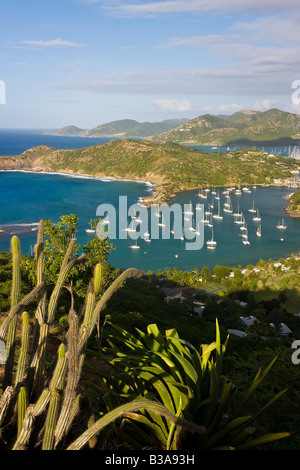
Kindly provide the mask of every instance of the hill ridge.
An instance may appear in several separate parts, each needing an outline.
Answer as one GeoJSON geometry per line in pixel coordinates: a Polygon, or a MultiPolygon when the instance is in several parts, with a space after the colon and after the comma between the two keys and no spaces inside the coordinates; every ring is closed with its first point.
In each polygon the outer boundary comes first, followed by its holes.
{"type": "Polygon", "coordinates": [[[82,129],[73,125],[66,126],[56,131],[46,131],[45,133],[53,135],[66,135],[84,137],[107,137],[130,138],[143,138],[174,128],[188,120],[183,118],[181,119],[168,119],[158,122],[141,122],[131,119],[116,120],[106,123],[98,125],[90,129],[82,129]]]}
{"type": "Polygon", "coordinates": [[[248,145],[260,144],[265,145],[271,144],[290,145],[300,145],[300,115],[295,114],[280,110],[275,107],[266,111],[243,110],[235,113],[230,116],[223,117],[210,114],[206,114],[199,116],[180,125],[177,128],[169,130],[157,135],[148,137],[149,140],[160,143],[170,141],[186,145],[230,145],[246,143],[248,145]]]}

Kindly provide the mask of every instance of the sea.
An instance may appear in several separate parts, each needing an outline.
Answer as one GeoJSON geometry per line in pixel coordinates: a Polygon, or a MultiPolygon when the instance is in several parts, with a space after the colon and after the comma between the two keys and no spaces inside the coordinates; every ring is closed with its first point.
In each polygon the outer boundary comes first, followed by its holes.
{"type": "MultiPolygon", "coordinates": [[[[208,249],[206,243],[212,236],[212,229],[207,225],[202,226],[204,244],[196,250],[187,249],[187,240],[176,239],[171,235],[165,240],[162,236],[149,242],[139,239],[135,242],[127,232],[127,238],[117,237],[111,240],[115,247],[108,261],[114,266],[123,269],[134,267],[145,272],[163,270],[168,267],[191,271],[196,268],[201,270],[204,265],[212,268],[217,265],[244,266],[257,263],[261,259],[267,260],[271,258],[275,260],[300,252],[300,219],[289,218],[285,210],[288,202],[286,197],[296,190],[290,187],[262,186],[251,187],[237,195],[233,189],[229,193],[234,213],[243,212],[247,224],[249,245],[243,244],[243,233],[232,214],[223,212],[224,203],[227,199],[224,193],[227,188],[216,188],[215,192],[219,192],[221,211],[224,219],[213,221],[213,237],[217,244],[214,250],[208,249]],[[254,206],[258,209],[261,219],[260,223],[253,221],[255,214],[248,211],[254,206]],[[276,229],[277,223],[283,219],[287,227],[285,230],[276,229]],[[261,237],[257,237],[256,230],[261,223],[261,237]],[[138,249],[131,248],[136,244],[138,249]]],[[[139,202],[154,191],[155,187],[148,182],[119,181],[108,178],[99,179],[59,174],[22,172],[18,171],[0,171],[0,241],[0,251],[8,252],[10,248],[10,238],[15,234],[19,236],[23,254],[31,254],[36,240],[39,219],[46,219],[57,223],[62,215],[76,214],[79,219],[77,242],[85,245],[95,234],[86,232],[91,219],[96,217],[97,208],[105,203],[116,209],[117,221],[120,197],[125,198],[128,207],[139,202]]],[[[0,134],[0,157],[19,154],[32,147],[44,144],[57,149],[81,148],[110,141],[109,138],[92,138],[61,136],[46,134],[41,129],[35,130],[1,129],[0,134]]],[[[206,194],[208,199],[200,198],[197,189],[179,193],[170,201],[170,205],[179,204],[182,208],[191,203],[193,208],[198,204],[204,204],[203,209],[207,210],[213,202],[216,213],[216,201],[211,189],[206,194]]],[[[288,147],[266,147],[258,147],[267,152],[288,157],[291,151],[288,147]]],[[[197,146],[196,148],[210,152],[222,152],[241,147],[217,147],[197,146]]]]}

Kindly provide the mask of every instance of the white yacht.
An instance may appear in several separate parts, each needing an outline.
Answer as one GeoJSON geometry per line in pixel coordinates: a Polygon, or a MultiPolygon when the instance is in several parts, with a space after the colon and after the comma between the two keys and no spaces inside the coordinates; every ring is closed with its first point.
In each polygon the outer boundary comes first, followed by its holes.
{"type": "Polygon", "coordinates": [[[260,224],[256,231],[256,235],[259,237],[263,236],[262,235],[261,228],[261,224],[260,224]]]}
{"type": "Polygon", "coordinates": [[[223,217],[220,212],[220,201],[218,201],[218,213],[213,215],[212,217],[215,219],[219,220],[223,220],[223,217]]]}
{"type": "Polygon", "coordinates": [[[137,239],[134,245],[130,245],[130,248],[133,249],[140,249],[140,247],[137,243],[137,239]]]}
{"type": "Polygon", "coordinates": [[[248,208],[248,212],[255,213],[256,213],[255,204],[254,200],[253,202],[253,206],[249,209],[248,208]]]}
{"type": "Polygon", "coordinates": [[[256,213],[257,211],[255,218],[254,216],[253,221],[258,222],[262,221],[261,220],[260,213],[259,215],[259,210],[257,209],[256,213]]]}
{"type": "Polygon", "coordinates": [[[284,220],[283,217],[281,223],[279,220],[278,223],[276,226],[277,229],[283,229],[283,230],[287,228],[287,225],[286,225],[284,220]]]}
{"type": "Polygon", "coordinates": [[[214,240],[214,236],[213,229],[212,230],[212,235],[211,239],[206,242],[208,250],[209,249],[215,249],[215,248],[217,244],[218,243],[214,240]]]}
{"type": "Polygon", "coordinates": [[[93,225],[92,218],[89,223],[90,227],[91,228],[87,228],[86,231],[85,229],[86,233],[95,233],[95,231],[97,230],[93,229],[93,225]]]}

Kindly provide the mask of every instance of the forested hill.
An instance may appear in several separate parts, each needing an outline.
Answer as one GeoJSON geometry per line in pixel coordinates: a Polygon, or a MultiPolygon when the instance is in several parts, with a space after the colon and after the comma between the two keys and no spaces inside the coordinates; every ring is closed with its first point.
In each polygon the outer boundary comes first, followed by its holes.
{"type": "Polygon", "coordinates": [[[298,164],[297,160],[276,156],[271,156],[259,150],[253,149],[244,149],[231,152],[219,153],[204,152],[193,148],[170,143],[160,144],[147,141],[131,140],[126,139],[110,141],[104,144],[78,149],[59,150],[44,146],[35,147],[15,156],[0,157],[0,170],[15,170],[59,172],[88,175],[96,177],[107,177],[149,181],[157,185],[159,193],[164,199],[181,190],[198,188],[202,186],[222,186],[242,184],[274,184],[274,178],[283,180],[292,176],[291,171],[297,168],[298,164]]]}
{"type": "Polygon", "coordinates": [[[188,120],[186,119],[171,119],[158,122],[139,122],[135,120],[127,119],[118,120],[107,123],[101,124],[90,129],[82,129],[73,125],[67,126],[53,132],[45,132],[51,134],[58,135],[88,137],[106,137],[129,138],[142,138],[161,133],[177,127],[188,120]]]}
{"type": "Polygon", "coordinates": [[[237,112],[230,116],[218,116],[207,114],[197,117],[182,124],[176,128],[148,138],[159,143],[170,141],[177,143],[191,145],[235,145],[240,144],[252,146],[255,144],[268,145],[299,145],[300,141],[300,115],[295,114],[282,111],[278,109],[271,109],[264,112],[249,110],[245,110],[237,112]]]}

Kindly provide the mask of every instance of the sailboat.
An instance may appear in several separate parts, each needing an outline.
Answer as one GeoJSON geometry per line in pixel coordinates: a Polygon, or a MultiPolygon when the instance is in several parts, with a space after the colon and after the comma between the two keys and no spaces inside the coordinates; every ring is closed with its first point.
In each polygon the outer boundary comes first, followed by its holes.
{"type": "Polygon", "coordinates": [[[214,236],[213,229],[212,230],[212,235],[211,239],[206,242],[208,250],[209,249],[215,249],[215,248],[217,244],[218,243],[214,240],[214,236]]]}
{"type": "Polygon", "coordinates": [[[246,239],[248,238],[248,232],[247,223],[244,228],[245,233],[242,234],[242,237],[246,239]]]}
{"type": "Polygon", "coordinates": [[[238,204],[238,208],[237,212],[233,213],[233,216],[236,217],[241,217],[242,213],[240,212],[240,208],[238,204]]]}
{"type": "Polygon", "coordinates": [[[244,238],[242,242],[243,242],[244,245],[250,245],[250,243],[248,239],[248,230],[246,227],[246,231],[245,234],[242,234],[243,239],[244,238]]]}
{"type": "Polygon", "coordinates": [[[256,231],[256,235],[259,237],[263,236],[262,235],[261,228],[261,224],[260,224],[256,231]]]}
{"type": "Polygon", "coordinates": [[[162,218],[162,221],[158,223],[158,226],[163,227],[165,227],[164,220],[163,216],[162,218]]]}
{"type": "Polygon", "coordinates": [[[158,205],[156,212],[155,211],[155,216],[159,218],[160,216],[161,215],[159,210],[159,206],[158,205]]]}
{"type": "Polygon", "coordinates": [[[136,241],[134,245],[130,245],[130,248],[133,249],[140,249],[140,247],[137,243],[137,238],[136,241]]]}
{"type": "Polygon", "coordinates": [[[132,219],[131,224],[130,223],[128,227],[124,229],[127,232],[132,232],[132,233],[136,232],[136,229],[134,225],[135,225],[135,219],[132,219]]]}
{"type": "Polygon", "coordinates": [[[235,218],[234,223],[240,225],[244,225],[245,221],[243,214],[243,212],[237,213],[235,213],[234,216],[235,218]]]}
{"type": "Polygon", "coordinates": [[[227,196],[227,201],[228,202],[224,203],[224,207],[223,211],[227,213],[231,213],[233,212],[232,207],[230,196],[227,196]]]}
{"type": "Polygon", "coordinates": [[[192,208],[192,204],[190,200],[189,209],[183,212],[186,214],[191,215],[193,214],[192,208]]]}
{"type": "Polygon", "coordinates": [[[257,213],[255,217],[254,216],[253,221],[257,222],[261,221],[261,218],[258,210],[257,208],[257,213]]]}
{"type": "Polygon", "coordinates": [[[285,229],[287,228],[287,224],[286,226],[284,219],[282,217],[282,221],[281,224],[279,220],[278,223],[276,226],[277,229],[285,229]]]}
{"type": "Polygon", "coordinates": [[[211,213],[207,214],[205,214],[205,218],[200,221],[205,224],[209,224],[211,215],[211,213]]]}
{"type": "Polygon", "coordinates": [[[91,227],[86,229],[86,233],[95,233],[95,229],[93,229],[93,225],[92,218],[89,223],[90,226],[91,227]]]}
{"type": "Polygon", "coordinates": [[[245,231],[243,230],[247,230],[246,223],[244,215],[242,217],[242,223],[240,229],[240,230],[245,231]]]}
{"type": "Polygon", "coordinates": [[[220,211],[220,201],[218,201],[218,213],[213,215],[212,217],[215,219],[220,220],[224,219],[223,218],[223,216],[221,216],[220,211]]]}
{"type": "Polygon", "coordinates": [[[241,195],[242,193],[240,188],[240,184],[236,190],[235,191],[236,196],[237,195],[241,195]]]}
{"type": "Polygon", "coordinates": [[[189,226],[189,230],[195,232],[196,230],[194,227],[193,223],[193,219],[191,222],[192,222],[191,226],[189,226]]]}
{"type": "Polygon", "coordinates": [[[198,197],[205,199],[207,199],[207,194],[203,193],[204,192],[200,189],[198,193],[198,197]]]}
{"type": "Polygon", "coordinates": [[[249,238],[245,238],[243,241],[243,244],[246,245],[250,245],[250,243],[248,239],[249,238]]]}
{"type": "Polygon", "coordinates": [[[248,212],[255,213],[256,211],[255,207],[255,203],[253,200],[253,204],[252,208],[248,209],[248,212]]]}

